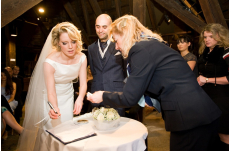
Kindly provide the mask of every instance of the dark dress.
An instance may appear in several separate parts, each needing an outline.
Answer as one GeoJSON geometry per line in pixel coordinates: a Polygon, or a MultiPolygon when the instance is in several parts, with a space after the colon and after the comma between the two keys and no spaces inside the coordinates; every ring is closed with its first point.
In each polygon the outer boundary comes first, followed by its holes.
{"type": "MultiPolygon", "coordinates": [[[[183,57],[186,62],[191,61],[196,61],[197,63],[197,57],[192,53],[190,52],[184,56],[183,57]]],[[[197,64],[196,64],[193,70],[193,71],[197,78],[198,74],[198,68],[197,64]]]]}
{"type": "MultiPolygon", "coordinates": [[[[223,47],[220,47],[220,49],[217,45],[210,54],[209,52],[209,48],[205,48],[204,52],[200,57],[198,60],[199,74],[204,76],[205,77],[209,78],[218,77],[222,77],[226,76],[228,80],[229,70],[228,60],[227,57],[223,58],[224,53],[225,55],[225,51],[223,47]]],[[[219,133],[228,134],[229,134],[229,85],[222,85],[210,83],[203,85],[202,87],[204,90],[210,97],[219,107],[222,111],[222,115],[220,118],[219,133]]]]}

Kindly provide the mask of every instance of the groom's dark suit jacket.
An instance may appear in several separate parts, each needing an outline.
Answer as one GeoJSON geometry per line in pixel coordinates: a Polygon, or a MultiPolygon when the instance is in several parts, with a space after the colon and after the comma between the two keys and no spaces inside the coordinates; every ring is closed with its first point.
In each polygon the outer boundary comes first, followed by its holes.
{"type": "Polygon", "coordinates": [[[98,46],[98,40],[92,44],[88,47],[88,59],[93,77],[93,79],[91,89],[91,93],[93,93],[96,91],[102,90],[107,91],[122,91],[124,85],[123,81],[125,78],[125,73],[124,66],[126,66],[124,62],[124,60],[120,52],[120,51],[115,49],[115,43],[111,42],[104,56],[104,58],[101,57],[98,46]],[[118,54],[120,55],[115,55],[118,54]]]}
{"type": "Polygon", "coordinates": [[[135,105],[144,93],[145,93],[154,98],[158,99],[161,105],[163,118],[165,121],[165,126],[167,131],[181,131],[191,129],[202,125],[209,124],[215,120],[221,115],[221,111],[199,85],[194,74],[188,65],[180,55],[179,53],[156,40],[151,40],[149,41],[142,41],[135,44],[131,49],[128,56],[128,61],[130,65],[131,71],[130,75],[124,87],[123,92],[114,93],[108,92],[104,92],[103,97],[103,104],[112,107],[129,107],[135,105]]]}

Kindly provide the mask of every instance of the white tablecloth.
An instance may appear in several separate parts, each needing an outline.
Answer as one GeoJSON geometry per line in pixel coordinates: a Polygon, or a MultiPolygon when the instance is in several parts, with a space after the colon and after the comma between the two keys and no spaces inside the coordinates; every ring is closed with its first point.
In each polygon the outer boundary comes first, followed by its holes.
{"type": "MultiPolygon", "coordinates": [[[[119,127],[115,129],[107,131],[100,131],[95,128],[93,122],[90,118],[84,118],[90,121],[89,122],[89,123],[84,125],[84,124],[81,126],[90,126],[94,129],[97,134],[97,136],[95,136],[82,140],[65,145],[53,137],[54,136],[49,135],[47,141],[48,147],[50,151],[142,151],[146,149],[145,140],[147,137],[148,133],[147,129],[143,124],[138,121],[132,119],[121,117],[119,127]]],[[[58,130],[63,129],[64,131],[68,130],[66,129],[67,125],[74,125],[74,120],[76,120],[74,117],[73,121],[68,121],[56,127],[58,130]]]]}

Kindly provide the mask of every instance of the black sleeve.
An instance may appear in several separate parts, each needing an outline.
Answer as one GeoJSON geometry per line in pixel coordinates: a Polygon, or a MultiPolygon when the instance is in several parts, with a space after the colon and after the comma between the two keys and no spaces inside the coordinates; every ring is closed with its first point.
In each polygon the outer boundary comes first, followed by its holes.
{"type": "Polygon", "coordinates": [[[123,72],[125,79],[127,76],[127,58],[123,58],[123,72]]]}
{"type": "Polygon", "coordinates": [[[5,97],[2,95],[1,96],[1,105],[2,107],[6,107],[9,112],[13,115],[13,113],[9,104],[5,97]]]}
{"type": "MultiPolygon", "coordinates": [[[[223,58],[228,66],[229,68],[229,48],[228,48],[224,50],[223,58]]],[[[226,76],[226,77],[229,82],[229,75],[226,76]]]]}
{"type": "Polygon", "coordinates": [[[94,71],[94,67],[92,61],[92,57],[90,51],[90,47],[88,47],[88,59],[90,67],[90,68],[92,75],[94,71]]]}
{"type": "Polygon", "coordinates": [[[141,47],[139,47],[133,46],[133,50],[131,55],[131,59],[129,62],[131,66],[131,72],[123,89],[123,92],[104,92],[103,95],[103,103],[105,106],[126,108],[134,105],[137,104],[141,97],[144,93],[147,88],[153,73],[154,73],[155,69],[155,65],[154,65],[150,62],[151,58],[147,51],[146,51],[141,47]]]}

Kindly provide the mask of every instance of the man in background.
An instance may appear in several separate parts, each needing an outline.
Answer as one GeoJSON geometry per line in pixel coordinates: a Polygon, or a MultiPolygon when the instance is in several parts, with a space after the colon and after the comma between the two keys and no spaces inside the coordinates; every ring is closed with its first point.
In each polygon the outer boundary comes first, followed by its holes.
{"type": "Polygon", "coordinates": [[[20,69],[18,66],[13,66],[12,71],[13,69],[13,77],[15,78],[19,78],[21,81],[22,91],[24,87],[24,83],[23,76],[19,75],[20,69]]]}
{"type": "MultiPolygon", "coordinates": [[[[96,33],[98,37],[98,40],[91,44],[88,48],[88,60],[90,65],[90,69],[93,77],[91,88],[91,93],[93,93],[100,90],[105,91],[122,91],[124,85],[123,81],[125,78],[126,72],[125,68],[126,64],[120,52],[120,51],[115,49],[115,44],[109,40],[108,33],[109,35],[109,27],[112,22],[111,18],[109,15],[105,14],[101,14],[101,15],[97,17],[95,24],[96,33]]],[[[116,108],[116,109],[120,115],[121,116],[125,116],[125,110],[122,108],[116,108]]],[[[104,105],[102,104],[92,104],[92,107],[101,107],[104,105]]],[[[106,106],[104,107],[108,107],[110,106],[106,106]]]]}

